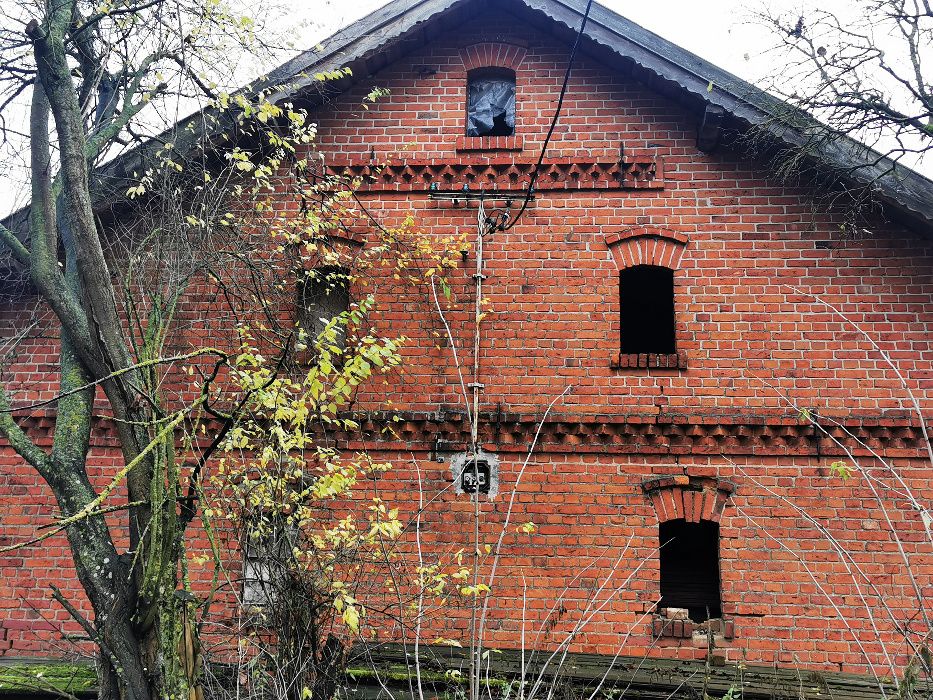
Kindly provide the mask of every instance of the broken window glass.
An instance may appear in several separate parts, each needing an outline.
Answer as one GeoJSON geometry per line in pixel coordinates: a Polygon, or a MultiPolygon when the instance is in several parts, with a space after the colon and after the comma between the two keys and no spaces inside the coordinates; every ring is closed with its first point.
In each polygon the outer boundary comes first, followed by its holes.
{"type": "Polygon", "coordinates": [[[283,522],[281,516],[264,516],[258,515],[248,521],[243,546],[243,594],[242,603],[247,606],[260,607],[274,603],[288,571],[293,566],[292,555],[296,534],[294,529],[283,522]]]}
{"type": "Polygon", "coordinates": [[[515,71],[504,69],[480,69],[470,72],[468,82],[468,109],[467,136],[508,136],[514,134],[515,122],[515,71]]]}

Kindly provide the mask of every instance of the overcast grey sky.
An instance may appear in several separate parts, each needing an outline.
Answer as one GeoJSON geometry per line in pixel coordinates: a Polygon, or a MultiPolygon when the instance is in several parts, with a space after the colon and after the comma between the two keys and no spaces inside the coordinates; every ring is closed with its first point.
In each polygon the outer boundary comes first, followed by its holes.
{"type": "MultiPolygon", "coordinates": [[[[772,11],[803,13],[805,4],[813,5],[813,0],[622,0],[601,0],[601,4],[727,70],[759,86],[779,64],[776,55],[767,49],[775,41],[762,26],[754,21],[753,14],[767,6],[772,11]]],[[[387,2],[387,0],[277,0],[283,8],[280,22],[288,23],[296,50],[308,48],[340,28],[357,20],[387,2]]],[[[0,153],[0,216],[27,202],[25,157],[20,148],[20,153],[0,153]]],[[[844,14],[852,12],[852,5],[842,0],[822,0],[818,6],[844,14]]],[[[19,114],[5,116],[25,127],[25,111],[21,109],[19,114]]],[[[14,0],[0,0],[3,4],[14,0]]]]}

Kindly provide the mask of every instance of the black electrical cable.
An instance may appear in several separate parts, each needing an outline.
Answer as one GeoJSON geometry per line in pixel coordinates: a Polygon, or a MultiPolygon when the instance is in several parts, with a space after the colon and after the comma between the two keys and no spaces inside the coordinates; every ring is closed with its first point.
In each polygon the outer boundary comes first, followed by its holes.
{"type": "Polygon", "coordinates": [[[583,19],[571,52],[557,106],[538,159],[530,178],[527,191],[521,207],[512,221],[499,227],[500,231],[507,231],[516,225],[525,211],[533,193],[535,184],[551,137],[556,127],[568,85],[575,56],[579,47],[593,2],[593,0],[588,0],[583,19]]]}

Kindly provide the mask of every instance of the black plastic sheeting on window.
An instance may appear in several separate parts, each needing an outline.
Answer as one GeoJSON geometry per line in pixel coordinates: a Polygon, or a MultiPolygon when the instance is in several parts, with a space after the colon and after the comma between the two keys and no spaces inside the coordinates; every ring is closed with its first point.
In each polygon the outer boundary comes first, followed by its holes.
{"type": "Polygon", "coordinates": [[[467,136],[508,136],[514,134],[515,120],[515,79],[504,76],[484,76],[470,79],[468,89],[468,113],[467,136]]]}

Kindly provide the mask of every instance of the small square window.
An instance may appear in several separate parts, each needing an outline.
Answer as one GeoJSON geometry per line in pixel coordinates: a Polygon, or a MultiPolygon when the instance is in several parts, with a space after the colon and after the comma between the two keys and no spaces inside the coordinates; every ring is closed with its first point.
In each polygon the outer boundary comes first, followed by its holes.
{"type": "Polygon", "coordinates": [[[500,68],[482,68],[471,71],[468,76],[467,117],[467,136],[511,136],[515,130],[515,109],[516,91],[515,74],[512,70],[500,68]]]}

